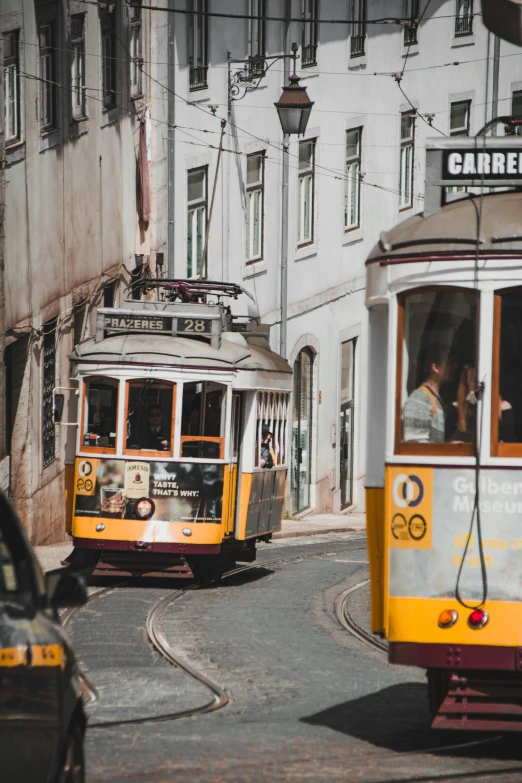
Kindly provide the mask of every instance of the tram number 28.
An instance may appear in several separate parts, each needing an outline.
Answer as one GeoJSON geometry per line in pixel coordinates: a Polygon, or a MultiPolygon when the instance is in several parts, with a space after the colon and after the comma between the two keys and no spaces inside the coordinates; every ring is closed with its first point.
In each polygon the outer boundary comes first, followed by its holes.
{"type": "Polygon", "coordinates": [[[178,332],[201,333],[209,333],[211,330],[211,319],[202,319],[180,318],[179,317],[177,330],[178,332]]]}

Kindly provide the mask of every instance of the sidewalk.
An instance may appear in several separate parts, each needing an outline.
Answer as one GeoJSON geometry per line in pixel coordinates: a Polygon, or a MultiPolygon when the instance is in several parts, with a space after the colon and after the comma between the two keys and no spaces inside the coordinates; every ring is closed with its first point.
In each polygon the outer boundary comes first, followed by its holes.
{"type": "MultiPolygon", "coordinates": [[[[366,514],[359,512],[343,514],[314,514],[298,519],[282,519],[282,530],[273,535],[274,540],[278,539],[293,538],[301,536],[309,536],[322,534],[359,531],[364,532],[366,528],[366,514]]],[[[61,562],[72,552],[72,545],[69,540],[58,544],[35,547],[35,552],[44,571],[49,571],[62,566],[61,562]]]]}

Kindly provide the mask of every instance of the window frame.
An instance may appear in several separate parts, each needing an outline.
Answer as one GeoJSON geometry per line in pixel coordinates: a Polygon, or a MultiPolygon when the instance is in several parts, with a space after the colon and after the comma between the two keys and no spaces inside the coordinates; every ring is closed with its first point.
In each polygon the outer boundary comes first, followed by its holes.
{"type": "Polygon", "coordinates": [[[58,111],[56,82],[57,60],[55,53],[54,40],[56,36],[56,20],[52,19],[38,24],[39,55],[40,95],[40,133],[45,134],[50,133],[57,129],[57,115],[58,111]],[[42,38],[45,34],[44,30],[48,32],[45,45],[42,45],[42,38]]]}
{"type": "Polygon", "coordinates": [[[477,289],[460,286],[443,285],[439,286],[419,286],[400,292],[397,296],[396,361],[394,432],[394,455],[406,455],[424,457],[436,456],[471,457],[475,455],[475,442],[465,443],[451,442],[429,443],[407,442],[401,440],[402,426],[402,409],[403,405],[402,392],[404,331],[405,325],[405,305],[407,297],[424,293],[451,291],[467,293],[475,293],[476,298],[477,314],[475,327],[477,354],[475,358],[477,367],[479,366],[480,293],[477,289]]]}
{"type": "Polygon", "coordinates": [[[319,0],[301,0],[301,14],[302,18],[301,43],[302,53],[301,68],[313,67],[317,65],[318,31],[318,25],[317,20],[319,13],[319,0]]]}
{"type": "Polygon", "coordinates": [[[196,13],[190,13],[187,27],[188,35],[188,54],[189,88],[190,92],[201,90],[208,88],[209,51],[208,0],[190,0],[191,11],[196,13]],[[200,64],[195,64],[194,60],[201,60],[200,64]]]}
{"type": "Polygon", "coordinates": [[[79,422],[78,435],[79,443],[78,448],[79,452],[95,455],[112,455],[116,454],[118,449],[119,429],[119,413],[120,407],[121,385],[120,379],[112,376],[94,375],[83,376],[81,383],[81,402],[80,409],[81,413],[79,422]],[[114,447],[106,446],[93,447],[83,445],[84,428],[86,408],[87,386],[88,382],[95,381],[108,381],[116,382],[117,386],[116,401],[116,411],[115,428],[116,434],[114,447]]]}
{"type": "Polygon", "coordinates": [[[255,62],[259,58],[263,58],[266,54],[266,6],[267,0],[248,0],[247,7],[247,13],[249,18],[247,20],[247,41],[248,57],[255,62]]]}
{"type": "Polygon", "coordinates": [[[289,442],[291,452],[291,438],[289,438],[289,416],[291,412],[291,392],[283,390],[274,390],[256,389],[256,414],[254,456],[254,472],[262,472],[268,470],[280,469],[289,470],[291,462],[291,453],[289,453],[289,442]],[[263,424],[266,419],[271,421],[272,446],[275,458],[272,468],[268,468],[260,466],[263,424]],[[263,415],[271,413],[271,417],[263,415]]]}
{"type": "MultiPolygon", "coordinates": [[[[116,63],[116,12],[114,6],[114,10],[104,10],[100,11],[99,17],[100,21],[100,52],[101,56],[100,65],[100,72],[103,107],[103,111],[106,112],[116,107],[117,68],[116,63]],[[106,51],[106,46],[109,46],[109,52],[106,51]]],[[[112,6],[107,6],[108,9],[112,6]]]]}
{"type": "Polygon", "coordinates": [[[415,138],[416,124],[415,119],[416,115],[415,111],[409,110],[401,113],[400,118],[400,148],[399,171],[399,211],[402,212],[413,208],[414,196],[413,198],[414,184],[415,148],[415,138]],[[403,174],[404,170],[403,163],[403,156],[406,150],[411,150],[410,155],[410,170],[408,178],[409,190],[409,200],[403,202],[403,195],[407,193],[403,188],[403,174]],[[402,131],[403,118],[410,117],[412,121],[411,125],[412,129],[411,135],[403,138],[402,131]]]}
{"type": "Polygon", "coordinates": [[[410,21],[410,25],[405,27],[403,43],[404,47],[408,47],[418,44],[418,32],[419,28],[418,23],[420,7],[420,0],[406,0],[406,16],[410,21]]]}
{"type": "Polygon", "coordinates": [[[4,33],[4,59],[2,65],[4,72],[4,109],[7,119],[5,125],[5,148],[20,142],[22,136],[21,127],[21,90],[20,67],[20,49],[21,29],[18,28],[4,33]],[[11,39],[11,44],[14,53],[9,56],[5,55],[7,39],[11,39]],[[10,94],[9,85],[14,92],[14,101],[10,94]],[[14,103],[14,111],[11,115],[9,109],[14,103]],[[10,125],[14,127],[14,132],[9,134],[10,125]]]}
{"type": "Polygon", "coordinates": [[[356,128],[347,129],[345,132],[345,183],[344,206],[344,230],[346,234],[361,227],[361,175],[362,153],[362,134],[363,128],[360,126],[356,128]],[[355,198],[356,202],[356,222],[348,224],[347,221],[348,212],[350,187],[353,183],[354,178],[348,173],[348,169],[355,164],[358,164],[355,198]],[[358,151],[356,155],[348,156],[346,150],[348,134],[357,133],[357,145],[358,151]]]}
{"type": "Polygon", "coordinates": [[[129,88],[131,100],[143,97],[143,77],[142,66],[143,62],[142,49],[142,0],[133,0],[129,6],[129,88]]]}
{"type": "Polygon", "coordinates": [[[453,29],[455,39],[458,38],[473,36],[474,8],[473,0],[455,0],[455,17],[453,29]],[[466,5],[469,5],[467,13],[461,13],[466,5]]]}
{"type": "Polygon", "coordinates": [[[350,59],[357,59],[366,55],[366,17],[367,7],[366,0],[351,0],[351,12],[352,20],[350,23],[350,59]]]}
{"type": "Polygon", "coordinates": [[[122,454],[145,459],[153,458],[157,461],[164,461],[168,459],[172,459],[175,455],[176,433],[176,422],[177,382],[173,381],[165,380],[161,378],[153,378],[153,384],[159,384],[172,387],[171,431],[170,440],[170,448],[166,450],[138,449],[131,449],[126,447],[129,403],[131,384],[136,383],[142,384],[148,379],[144,377],[124,378],[124,430],[122,440],[122,454]]]}
{"type": "Polygon", "coordinates": [[[522,457],[522,443],[509,443],[499,442],[498,435],[498,419],[493,412],[499,410],[500,396],[500,360],[501,338],[502,304],[503,294],[520,292],[522,298],[522,286],[513,286],[494,290],[492,357],[492,368],[491,383],[492,387],[491,396],[490,448],[491,457],[522,457]]]}
{"type": "Polygon", "coordinates": [[[86,119],[86,98],[85,75],[85,34],[86,14],[83,13],[71,15],[70,37],[71,59],[71,111],[73,120],[77,120],[86,119]],[[81,35],[73,35],[73,22],[81,22],[81,35]],[[76,101],[78,94],[80,97],[80,102],[76,101]]]}
{"type": "Polygon", "coordinates": [[[315,176],[316,150],[317,138],[313,138],[299,141],[298,156],[298,178],[297,207],[296,211],[298,223],[297,224],[297,245],[298,249],[314,244],[315,240],[315,176]],[[306,211],[304,206],[305,202],[302,196],[303,187],[302,182],[309,179],[311,183],[310,193],[311,195],[311,207],[309,211],[309,216],[310,236],[304,236],[304,228],[306,211]],[[301,160],[300,149],[303,144],[308,144],[312,145],[312,163],[306,168],[302,170],[300,166],[301,160]]]}
{"type": "Polygon", "coordinates": [[[449,135],[453,137],[464,136],[469,136],[470,130],[471,109],[472,101],[471,99],[464,99],[466,100],[452,101],[450,104],[450,120],[449,135]],[[466,125],[458,127],[455,129],[451,128],[453,110],[462,106],[466,106],[467,110],[466,121],[467,119],[466,125]]]}
{"type": "Polygon", "coordinates": [[[246,196],[246,218],[245,222],[246,246],[246,263],[251,264],[263,259],[264,253],[264,215],[265,211],[264,206],[265,184],[265,159],[266,151],[264,150],[247,155],[246,196]],[[252,158],[260,158],[260,170],[261,178],[255,182],[248,184],[248,160],[252,158]],[[255,218],[256,209],[255,202],[255,194],[260,192],[259,205],[259,213],[257,217],[259,228],[259,253],[256,254],[251,252],[254,248],[255,218]]]}
{"type": "MultiPolygon", "coordinates": [[[[194,279],[199,276],[203,257],[208,216],[208,165],[187,169],[187,253],[186,260],[187,278],[194,279]],[[193,220],[191,218],[191,211],[196,217],[196,240],[197,238],[197,210],[202,207],[204,208],[203,243],[201,253],[201,258],[198,266],[198,260],[196,255],[195,263],[195,268],[189,273],[189,234],[193,220]],[[204,172],[204,196],[199,199],[193,199],[191,202],[188,197],[189,176],[198,172],[204,172]]],[[[194,243],[192,240],[192,254],[194,250],[194,243]]],[[[194,266],[193,260],[192,265],[194,266]]]]}
{"type": "MultiPolygon", "coordinates": [[[[184,462],[187,461],[198,463],[218,463],[224,461],[225,457],[225,448],[227,441],[231,436],[231,430],[227,430],[229,398],[229,385],[220,381],[213,381],[209,377],[204,380],[184,380],[181,392],[181,419],[179,431],[179,460],[184,462]],[[200,383],[204,385],[214,382],[223,389],[222,406],[222,426],[221,431],[223,434],[219,436],[211,435],[183,435],[183,409],[185,398],[185,387],[192,383],[200,383]],[[220,447],[219,457],[195,457],[183,456],[183,444],[188,442],[201,442],[218,443],[220,447]]],[[[205,389],[203,393],[203,401],[205,404],[207,397],[207,390],[205,389]]]]}

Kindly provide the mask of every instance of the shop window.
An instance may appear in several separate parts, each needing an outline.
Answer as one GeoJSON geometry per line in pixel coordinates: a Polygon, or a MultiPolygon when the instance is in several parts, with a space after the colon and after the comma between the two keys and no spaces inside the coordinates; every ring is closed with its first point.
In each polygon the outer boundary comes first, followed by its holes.
{"type": "Polygon", "coordinates": [[[134,452],[155,453],[171,456],[173,449],[173,436],[174,396],[175,386],[169,382],[154,381],[143,379],[128,382],[126,420],[127,424],[126,441],[126,450],[134,452]]]}
{"type": "Polygon", "coordinates": [[[292,458],[290,484],[292,501],[292,511],[299,513],[310,506],[311,492],[311,474],[313,441],[312,436],[313,390],[314,355],[311,349],[307,347],[301,350],[294,364],[292,407],[292,458]]]}
{"type": "Polygon", "coordinates": [[[287,428],[289,397],[288,393],[268,392],[258,392],[257,417],[255,466],[265,468],[287,464],[287,428]]]}
{"type": "Polygon", "coordinates": [[[492,386],[491,450],[493,456],[522,456],[522,450],[522,289],[518,288],[496,293],[495,299],[492,386]]]}
{"type": "Polygon", "coordinates": [[[181,458],[216,459],[224,459],[225,406],[226,387],[221,384],[206,381],[185,383],[183,387],[183,396],[181,434],[181,458]]]}
{"type": "Polygon", "coordinates": [[[476,368],[477,292],[460,289],[441,288],[418,290],[402,295],[399,299],[396,444],[397,453],[416,454],[443,454],[470,455],[474,454],[474,447],[477,401],[475,393],[477,385],[476,368]]]}
{"type": "Polygon", "coordinates": [[[114,452],[116,448],[118,393],[118,381],[104,378],[92,378],[85,381],[82,436],[81,445],[82,450],[94,448],[106,451],[114,452]]]}

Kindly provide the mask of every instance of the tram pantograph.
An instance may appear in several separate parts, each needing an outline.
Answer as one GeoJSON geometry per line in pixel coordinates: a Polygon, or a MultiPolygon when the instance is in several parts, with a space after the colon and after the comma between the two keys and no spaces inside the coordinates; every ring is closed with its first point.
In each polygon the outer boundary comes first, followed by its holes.
{"type": "Polygon", "coordinates": [[[369,336],[367,510],[373,632],[387,637],[390,662],[427,669],[434,727],[512,731],[522,731],[522,191],[481,194],[484,185],[521,185],[518,162],[522,162],[522,146],[518,137],[480,139],[444,139],[432,145],[426,196],[426,212],[410,218],[382,235],[367,261],[367,303],[369,310],[369,336]],[[472,186],[480,191],[440,207],[432,188],[472,186]]]}
{"type": "Polygon", "coordinates": [[[165,575],[212,578],[239,561],[254,561],[257,541],[268,540],[280,527],[287,472],[289,401],[293,377],[288,363],[270,349],[266,339],[250,318],[233,316],[228,302],[246,293],[239,286],[221,283],[148,279],[134,284],[121,308],[98,308],[96,337],[76,345],[71,359],[79,388],[79,421],[74,469],[69,472],[69,490],[72,497],[70,523],[76,563],[94,567],[96,575],[165,575]]]}

